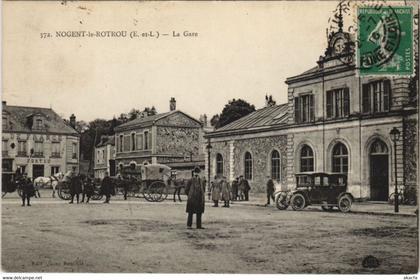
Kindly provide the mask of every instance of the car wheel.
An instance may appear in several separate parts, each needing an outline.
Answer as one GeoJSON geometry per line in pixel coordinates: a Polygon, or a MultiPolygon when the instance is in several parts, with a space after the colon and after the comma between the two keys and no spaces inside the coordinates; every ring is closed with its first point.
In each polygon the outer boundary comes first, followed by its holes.
{"type": "Polygon", "coordinates": [[[294,194],[291,199],[291,205],[294,211],[295,209],[296,211],[301,210],[305,208],[306,201],[304,196],[302,194],[298,193],[296,194],[294,194]]]}
{"type": "Polygon", "coordinates": [[[344,195],[339,199],[338,204],[338,206],[341,212],[349,212],[352,204],[352,200],[348,195],[344,195]]]}
{"type": "Polygon", "coordinates": [[[288,206],[287,199],[287,194],[280,193],[276,198],[276,206],[279,210],[283,210],[287,209],[289,205],[288,206]]]}

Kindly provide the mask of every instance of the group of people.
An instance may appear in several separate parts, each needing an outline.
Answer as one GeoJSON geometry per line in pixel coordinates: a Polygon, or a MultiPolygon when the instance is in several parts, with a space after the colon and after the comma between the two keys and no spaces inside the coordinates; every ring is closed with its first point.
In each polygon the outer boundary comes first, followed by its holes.
{"type": "Polygon", "coordinates": [[[242,176],[238,177],[233,180],[231,185],[228,181],[225,176],[215,176],[214,181],[211,182],[209,189],[209,197],[214,203],[213,207],[218,207],[219,199],[225,203],[222,207],[230,207],[229,203],[232,199],[232,201],[242,200],[247,201],[249,200],[249,196],[250,186],[248,181],[242,176]]]}
{"type": "MultiPolygon", "coordinates": [[[[76,202],[79,203],[80,194],[82,194],[82,198],[81,203],[85,203],[84,202],[86,196],[86,203],[88,203],[95,192],[95,184],[94,179],[89,176],[86,177],[79,174],[72,174],[70,179],[69,190],[71,197],[69,204],[74,204],[74,199],[76,196],[76,202]]],[[[101,183],[100,194],[105,195],[105,199],[104,203],[109,203],[111,195],[115,195],[115,189],[112,181],[107,172],[101,183]]]]}

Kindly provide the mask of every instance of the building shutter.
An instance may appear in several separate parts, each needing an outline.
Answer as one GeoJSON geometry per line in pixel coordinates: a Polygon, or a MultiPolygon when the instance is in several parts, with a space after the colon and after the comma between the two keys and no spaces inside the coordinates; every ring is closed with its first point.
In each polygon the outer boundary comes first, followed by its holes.
{"type": "Polygon", "coordinates": [[[327,118],[331,118],[333,115],[333,91],[327,91],[327,102],[326,106],[327,112],[327,118]]]}
{"type": "Polygon", "coordinates": [[[344,112],[344,116],[349,116],[350,108],[350,101],[349,92],[349,88],[344,88],[344,90],[343,94],[344,94],[343,98],[344,112]]]}
{"type": "Polygon", "coordinates": [[[124,135],[124,151],[129,151],[130,149],[130,135],[124,135]]]}
{"type": "Polygon", "coordinates": [[[314,121],[314,95],[309,95],[309,121],[314,121]]]}
{"type": "Polygon", "coordinates": [[[295,97],[294,100],[294,104],[295,108],[294,106],[295,114],[295,121],[296,123],[300,123],[300,110],[299,97],[295,97]]]}
{"type": "Polygon", "coordinates": [[[143,148],[143,135],[139,133],[138,135],[137,133],[137,149],[142,150],[143,148]]]}
{"type": "Polygon", "coordinates": [[[363,84],[362,89],[362,109],[363,113],[367,113],[370,112],[371,105],[370,102],[369,85],[370,84],[363,84]]]}
{"type": "Polygon", "coordinates": [[[390,80],[385,80],[383,85],[384,87],[383,100],[384,104],[383,105],[384,111],[389,111],[390,106],[391,88],[390,80]]]}

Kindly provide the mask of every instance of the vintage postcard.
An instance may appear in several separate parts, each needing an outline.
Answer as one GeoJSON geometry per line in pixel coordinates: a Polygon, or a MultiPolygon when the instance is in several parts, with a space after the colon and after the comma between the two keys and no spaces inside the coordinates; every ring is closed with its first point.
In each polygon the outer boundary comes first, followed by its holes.
{"type": "Polygon", "coordinates": [[[281,278],[293,275],[342,278],[346,276],[417,280],[419,267],[418,204],[419,182],[419,68],[418,31],[419,5],[417,1],[344,1],[2,1],[2,135],[1,264],[3,279],[47,279],[59,277],[143,277],[147,274],[198,274],[202,277],[248,277],[281,278]]]}

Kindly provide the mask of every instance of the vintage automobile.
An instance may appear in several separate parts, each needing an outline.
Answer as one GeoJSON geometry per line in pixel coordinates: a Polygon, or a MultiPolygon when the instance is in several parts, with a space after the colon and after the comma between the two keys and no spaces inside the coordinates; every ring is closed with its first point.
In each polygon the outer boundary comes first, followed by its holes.
{"type": "Polygon", "coordinates": [[[302,173],[296,174],[296,189],[289,191],[282,191],[276,194],[276,205],[278,209],[283,210],[287,208],[290,204],[294,210],[301,210],[310,205],[321,205],[322,209],[326,211],[331,210],[336,207],[343,212],[349,212],[354,199],[351,193],[347,192],[347,175],[339,173],[325,173],[318,172],[314,173],[302,173]]]}

